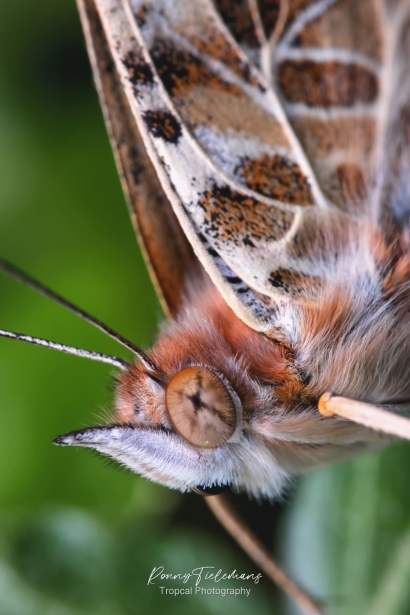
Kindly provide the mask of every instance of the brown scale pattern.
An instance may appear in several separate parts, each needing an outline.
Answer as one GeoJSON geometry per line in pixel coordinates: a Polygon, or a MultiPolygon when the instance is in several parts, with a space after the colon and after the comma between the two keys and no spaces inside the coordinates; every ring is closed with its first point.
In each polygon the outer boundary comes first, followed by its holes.
{"type": "Polygon", "coordinates": [[[159,75],[167,91],[173,96],[181,97],[187,92],[197,86],[205,86],[210,89],[232,93],[240,96],[241,92],[237,86],[224,81],[213,73],[209,69],[199,58],[188,51],[178,47],[174,44],[164,39],[157,38],[151,49],[152,58],[159,75]]]}
{"type": "Polygon", "coordinates": [[[342,64],[332,61],[324,62],[319,64],[309,60],[302,61],[285,61],[278,68],[278,82],[284,96],[290,103],[303,103],[309,106],[327,108],[331,106],[339,106],[350,107],[360,102],[365,103],[372,103],[378,96],[378,81],[375,75],[363,67],[352,64],[342,64]]]}
{"type": "Polygon", "coordinates": [[[265,35],[269,39],[276,25],[279,13],[280,7],[280,0],[257,0],[258,4],[265,35]]]}
{"type": "Polygon", "coordinates": [[[154,81],[154,76],[151,68],[147,62],[143,58],[142,53],[137,53],[134,51],[130,51],[122,61],[128,72],[129,78],[134,87],[153,85],[154,81]]]}
{"type": "Polygon", "coordinates": [[[221,187],[214,185],[212,189],[204,193],[198,204],[203,209],[205,218],[204,227],[204,233],[212,238],[233,243],[238,246],[246,246],[254,249],[257,244],[265,244],[273,240],[280,240],[291,226],[294,216],[293,212],[264,204],[251,197],[234,192],[227,186],[221,187]]]}
{"type": "Polygon", "coordinates": [[[259,159],[246,159],[238,169],[249,187],[255,191],[286,203],[305,205],[314,205],[314,199],[308,182],[306,178],[301,172],[299,166],[288,159],[279,155],[271,155],[264,153],[259,159]]]}
{"type": "Polygon", "coordinates": [[[370,116],[366,117],[360,116],[348,118],[339,117],[334,120],[326,120],[315,118],[298,117],[292,118],[292,124],[300,139],[304,148],[311,160],[318,159],[326,160],[335,149],[356,151],[362,159],[370,156],[373,149],[375,136],[375,124],[374,119],[370,116]]]}
{"type": "Polygon", "coordinates": [[[276,288],[294,297],[298,297],[306,295],[312,296],[317,294],[323,283],[321,278],[293,270],[284,268],[277,268],[269,275],[269,281],[274,289],[276,288]]]}
{"type": "Polygon", "coordinates": [[[141,6],[135,16],[136,16],[136,20],[139,27],[142,28],[146,25],[148,15],[153,9],[152,3],[146,3],[142,5],[141,6]]]}
{"type": "Polygon", "coordinates": [[[248,0],[238,0],[234,2],[231,0],[215,0],[216,7],[220,13],[223,20],[234,37],[239,43],[253,47],[258,47],[259,43],[255,30],[252,18],[249,9],[248,0]]]}
{"type": "Polygon", "coordinates": [[[368,0],[341,0],[330,7],[317,19],[308,23],[304,29],[299,32],[294,42],[294,46],[307,47],[328,47],[355,50],[367,55],[377,61],[381,61],[381,56],[383,44],[377,13],[373,11],[368,0]]]}
{"type": "Polygon", "coordinates": [[[148,110],[143,115],[143,119],[150,133],[157,138],[161,138],[166,141],[175,144],[177,143],[182,134],[182,129],[180,124],[173,114],[167,111],[161,110],[148,110]]]}
{"type": "MultiPolygon", "coordinates": [[[[206,24],[201,24],[201,28],[194,35],[187,37],[190,43],[201,53],[225,65],[245,82],[255,86],[264,91],[265,88],[260,84],[258,79],[252,74],[251,65],[248,61],[244,61],[238,54],[236,49],[215,26],[213,22],[206,24]]],[[[182,33],[187,36],[186,32],[182,33]]]]}
{"type": "Polygon", "coordinates": [[[366,197],[366,185],[362,170],[357,165],[345,163],[347,164],[340,164],[336,169],[330,181],[335,184],[335,189],[341,192],[347,202],[347,203],[356,202],[362,200],[366,197]]]}
{"type": "Polygon", "coordinates": [[[348,205],[355,204],[365,195],[367,186],[371,183],[372,163],[372,158],[375,134],[375,125],[374,118],[370,116],[355,116],[347,118],[339,117],[333,120],[327,120],[316,118],[296,117],[292,119],[292,125],[307,155],[311,161],[324,192],[329,199],[343,209],[348,205]],[[332,155],[335,151],[340,158],[340,152],[348,163],[339,163],[339,171],[332,162],[332,155]],[[363,176],[360,164],[365,164],[367,175],[363,176]]]}
{"type": "MultiPolygon", "coordinates": [[[[235,133],[244,137],[257,141],[270,147],[274,142],[277,147],[289,148],[289,144],[284,133],[283,128],[279,121],[273,116],[243,94],[239,95],[210,90],[207,86],[199,89],[184,98],[173,99],[180,113],[189,127],[194,128],[198,126],[212,126],[212,129],[225,134],[227,140],[235,133]]],[[[230,148],[231,156],[235,163],[239,162],[239,153],[235,148],[230,148]]]]}
{"type": "Polygon", "coordinates": [[[222,132],[235,132],[251,135],[266,143],[274,143],[278,146],[288,147],[288,142],[283,132],[282,126],[273,116],[252,100],[239,88],[235,85],[224,81],[213,73],[209,69],[198,57],[180,48],[176,48],[163,39],[157,39],[152,49],[152,56],[159,75],[184,121],[192,131],[198,126],[210,126],[222,132]]]}

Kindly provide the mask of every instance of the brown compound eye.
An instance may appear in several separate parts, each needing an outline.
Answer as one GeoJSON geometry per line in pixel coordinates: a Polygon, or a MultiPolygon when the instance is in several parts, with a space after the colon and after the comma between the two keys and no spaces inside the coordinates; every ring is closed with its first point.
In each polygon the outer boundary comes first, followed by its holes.
{"type": "Polygon", "coordinates": [[[171,421],[178,433],[190,443],[200,447],[213,448],[225,443],[234,433],[237,423],[237,409],[233,398],[226,385],[219,376],[205,366],[194,366],[182,370],[171,379],[166,390],[166,404],[171,421]]]}

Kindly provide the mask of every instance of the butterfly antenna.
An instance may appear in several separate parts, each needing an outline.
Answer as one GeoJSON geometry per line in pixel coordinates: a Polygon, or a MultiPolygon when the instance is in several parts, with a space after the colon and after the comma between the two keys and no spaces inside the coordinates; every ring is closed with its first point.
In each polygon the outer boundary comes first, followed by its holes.
{"type": "MultiPolygon", "coordinates": [[[[17,280],[58,304],[62,306],[102,331],[110,337],[134,353],[142,362],[149,371],[157,371],[155,365],[149,358],[140,348],[88,313],[65,299],[19,269],[4,260],[0,258],[0,269],[11,277],[17,280]]],[[[72,347],[43,340],[9,332],[2,332],[0,336],[8,337],[49,347],[58,349],[62,351],[83,356],[88,352],[73,348],[76,352],[64,349],[72,347]]],[[[117,364],[121,363],[123,368],[124,364],[120,359],[112,358],[117,364]]],[[[98,353],[89,352],[89,356],[95,354],[94,359],[101,360],[96,358],[98,353]]],[[[87,358],[94,358],[90,356],[87,358]]]]}
{"type": "Polygon", "coordinates": [[[4,337],[26,342],[60,351],[66,353],[110,364],[121,369],[127,369],[127,363],[122,359],[109,355],[98,353],[99,352],[90,351],[39,338],[4,330],[0,330],[0,337],[4,337]]]}

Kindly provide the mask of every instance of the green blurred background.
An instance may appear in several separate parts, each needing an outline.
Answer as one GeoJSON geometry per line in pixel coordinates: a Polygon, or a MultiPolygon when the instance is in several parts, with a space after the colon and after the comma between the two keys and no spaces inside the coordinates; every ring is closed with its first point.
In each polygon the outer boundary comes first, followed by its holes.
{"type": "MultiPolygon", "coordinates": [[[[55,448],[51,443],[56,435],[97,422],[112,403],[112,373],[108,366],[6,340],[0,340],[0,615],[74,614],[131,615],[142,613],[238,613],[297,613],[264,578],[246,598],[161,596],[158,587],[147,587],[147,578],[153,566],[164,565],[170,572],[184,572],[201,565],[257,572],[214,521],[200,497],[175,493],[124,471],[115,470],[83,450],[55,448]]],[[[149,345],[155,336],[162,315],[131,228],[92,81],[74,0],[15,0],[0,6],[0,157],[0,254],[10,260],[140,345],[149,345]]],[[[332,612],[341,614],[402,615],[410,612],[410,530],[409,447],[400,443],[382,453],[314,473],[297,482],[282,504],[249,503],[244,496],[231,497],[265,542],[305,586],[326,600],[332,612]]],[[[0,327],[91,349],[125,356],[115,343],[74,316],[0,274],[0,327]]]]}

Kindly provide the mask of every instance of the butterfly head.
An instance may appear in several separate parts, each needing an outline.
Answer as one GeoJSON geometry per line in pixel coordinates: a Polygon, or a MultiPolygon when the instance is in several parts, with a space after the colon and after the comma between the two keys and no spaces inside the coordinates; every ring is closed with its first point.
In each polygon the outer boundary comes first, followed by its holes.
{"type": "MultiPolygon", "coordinates": [[[[92,448],[113,458],[133,471],[169,487],[184,491],[191,490],[206,495],[230,486],[258,496],[276,496],[285,483],[288,473],[280,466],[257,426],[258,420],[263,423],[264,408],[274,406],[274,387],[265,385],[250,373],[248,361],[230,342],[224,315],[219,308],[226,305],[215,295],[208,295],[198,310],[193,306],[164,329],[148,356],[153,365],[151,370],[138,358],[117,375],[115,413],[111,424],[87,428],[61,436],[56,440],[57,444],[92,448]]],[[[237,342],[245,335],[243,343],[252,345],[252,339],[258,335],[234,319],[229,309],[229,332],[237,342]]],[[[262,352],[272,348],[271,342],[265,341],[259,349],[262,363],[267,364],[262,352]]]]}
{"type": "Polygon", "coordinates": [[[131,365],[128,370],[120,374],[117,391],[117,408],[115,420],[111,425],[93,427],[69,433],[56,439],[56,444],[90,447],[110,456],[132,470],[164,485],[182,490],[191,490],[204,495],[218,493],[233,485],[240,487],[246,463],[250,463],[249,439],[243,437],[244,419],[243,405],[234,387],[223,373],[207,365],[188,363],[171,373],[159,372],[149,372],[139,364],[131,365]]]}
{"type": "Polygon", "coordinates": [[[258,497],[276,497],[288,482],[291,475],[321,464],[338,461],[373,446],[380,446],[383,440],[378,434],[348,421],[322,418],[317,407],[318,399],[327,389],[355,399],[388,400],[404,383],[401,335],[390,307],[381,305],[376,285],[364,275],[364,282],[355,286],[331,285],[320,302],[310,305],[284,304],[282,317],[278,317],[270,336],[258,333],[239,320],[212,285],[205,283],[201,291],[195,288],[181,313],[164,329],[144,361],[139,357],[117,376],[115,414],[111,424],[70,433],[57,439],[58,444],[89,447],[109,456],[134,471],[171,488],[204,492],[231,486],[258,497]],[[382,324],[398,357],[393,366],[380,370],[381,362],[386,354],[385,337],[372,324],[382,324]],[[334,342],[329,347],[329,334],[334,342]]]}

